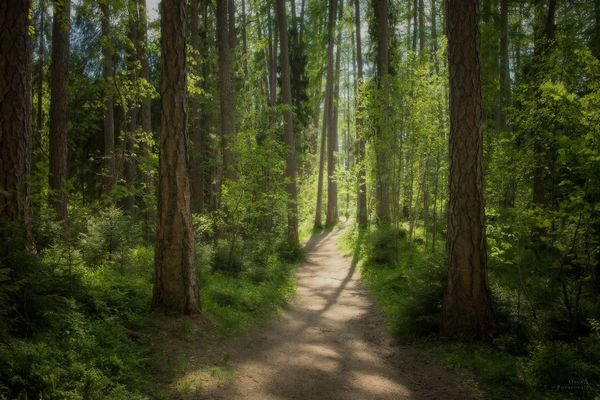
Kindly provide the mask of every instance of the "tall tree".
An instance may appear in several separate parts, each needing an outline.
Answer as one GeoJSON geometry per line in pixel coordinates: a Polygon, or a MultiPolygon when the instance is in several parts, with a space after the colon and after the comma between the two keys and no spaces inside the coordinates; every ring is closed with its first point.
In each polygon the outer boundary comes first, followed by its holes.
{"type": "Polygon", "coordinates": [[[492,332],[492,315],[490,295],[488,287],[483,188],[483,159],[480,68],[479,0],[448,0],[446,6],[448,30],[448,54],[450,85],[449,189],[447,233],[448,275],[443,307],[443,331],[446,335],[490,339],[492,332]]]}
{"type": "Polygon", "coordinates": [[[36,109],[36,127],[33,138],[33,152],[32,157],[37,158],[41,150],[41,144],[43,124],[43,93],[44,71],[45,58],[46,54],[45,43],[46,28],[45,24],[46,12],[46,0],[39,0],[39,14],[38,43],[38,54],[36,90],[37,94],[36,109]]]}
{"type": "Polygon", "coordinates": [[[191,220],[190,189],[188,180],[186,122],[186,53],[185,20],[185,0],[163,0],[161,4],[161,75],[160,84],[161,106],[161,121],[159,159],[159,180],[158,221],[155,245],[155,271],[152,306],[156,308],[186,314],[198,312],[199,307],[197,277],[194,251],[194,238],[191,220]]]}
{"type": "Polygon", "coordinates": [[[420,55],[423,55],[425,47],[425,13],[424,0],[418,0],[418,13],[419,47],[419,51],[420,55]]]}
{"type": "Polygon", "coordinates": [[[298,227],[298,218],[297,195],[296,177],[297,173],[296,166],[295,144],[292,113],[292,104],[290,70],[287,20],[285,6],[285,0],[276,0],[275,11],[280,39],[280,54],[281,84],[282,102],[289,108],[284,111],[284,137],[286,148],[286,175],[288,180],[287,185],[287,216],[288,222],[287,231],[288,243],[293,246],[299,246],[298,227]]]}
{"type": "MultiPolygon", "coordinates": [[[[539,87],[543,81],[547,62],[547,58],[554,44],[555,24],[556,0],[548,0],[548,5],[546,9],[544,0],[539,0],[535,2],[534,19],[534,53],[526,74],[536,92],[532,95],[539,99],[539,87]]],[[[547,203],[547,188],[548,180],[546,164],[547,158],[546,145],[543,131],[539,127],[535,127],[532,133],[534,155],[536,162],[533,173],[533,202],[540,205],[547,203]]],[[[535,113],[538,110],[531,110],[535,113]]]]}
{"type": "MultiPolygon", "coordinates": [[[[357,184],[357,221],[360,227],[366,227],[368,222],[367,205],[366,169],[365,163],[366,143],[364,135],[357,131],[357,161],[358,165],[357,184]]],[[[362,46],[361,35],[360,1],[354,0],[355,23],[356,51],[357,77],[358,83],[362,83],[363,75],[362,46]]],[[[361,123],[358,118],[355,126],[360,127],[361,123]]]]}
{"type": "MultiPolygon", "coordinates": [[[[127,188],[127,196],[125,200],[125,209],[129,215],[133,217],[135,213],[136,202],[135,189],[137,178],[137,165],[136,142],[138,142],[139,126],[139,113],[140,109],[139,100],[139,96],[136,95],[128,106],[127,111],[127,129],[125,133],[125,146],[124,175],[127,188]]],[[[138,42],[140,13],[138,0],[128,0],[128,36],[130,45],[128,49],[127,60],[127,66],[129,78],[135,87],[139,87],[139,65],[138,42]]]]}
{"type": "Polygon", "coordinates": [[[328,184],[327,201],[326,224],[330,226],[334,225],[338,219],[338,214],[337,199],[338,195],[337,188],[337,180],[335,176],[337,162],[338,142],[338,128],[339,94],[342,36],[343,0],[339,0],[338,23],[336,45],[335,65],[334,76],[334,86],[332,94],[331,105],[332,109],[329,115],[327,143],[327,180],[328,184]]]}
{"type": "MultiPolygon", "coordinates": [[[[389,192],[388,181],[389,174],[387,162],[387,148],[390,144],[386,142],[385,133],[387,129],[387,101],[380,98],[378,104],[379,108],[378,112],[383,113],[377,118],[375,144],[375,165],[376,207],[377,223],[383,225],[389,223],[389,215],[390,211],[389,202],[389,192]]],[[[389,33],[388,28],[388,1],[375,1],[374,9],[375,21],[375,30],[377,49],[376,58],[377,88],[379,92],[379,96],[387,98],[386,92],[388,90],[386,81],[389,73],[389,55],[388,50],[389,42],[388,37],[389,33]]]]}
{"type": "MultiPolygon", "coordinates": [[[[150,84],[150,72],[148,56],[147,29],[147,9],[146,0],[137,0],[139,9],[138,32],[138,40],[136,44],[140,68],[139,76],[146,84],[150,84]]],[[[144,226],[145,236],[149,241],[155,217],[154,212],[154,205],[152,202],[155,185],[152,173],[149,168],[144,168],[141,175],[144,202],[143,212],[145,221],[144,226]]],[[[151,96],[147,94],[141,99],[140,112],[140,119],[141,129],[144,135],[151,136],[152,132],[151,105],[151,96]]],[[[140,145],[144,158],[150,158],[152,150],[147,140],[142,140],[140,145]]]]}
{"type": "Polygon", "coordinates": [[[29,31],[30,23],[29,15],[31,2],[26,0],[0,2],[0,85],[2,92],[0,99],[0,222],[0,257],[4,257],[14,251],[15,242],[22,242],[28,249],[33,250],[33,242],[31,231],[30,191],[28,179],[31,166],[32,136],[32,94],[31,69],[32,39],[29,31]]]}
{"type": "Polygon", "coordinates": [[[220,104],[220,115],[221,131],[220,136],[223,161],[223,178],[228,179],[233,179],[235,175],[234,159],[231,147],[235,134],[234,100],[233,97],[233,80],[232,63],[233,57],[231,45],[235,43],[235,33],[231,34],[230,15],[228,11],[230,1],[225,0],[217,2],[216,13],[218,60],[218,84],[220,104]]]}
{"type": "Polygon", "coordinates": [[[100,3],[102,36],[103,70],[102,74],[104,82],[104,124],[103,128],[104,132],[104,164],[105,174],[104,191],[107,195],[111,193],[115,180],[116,174],[115,151],[115,135],[114,112],[113,87],[113,77],[114,73],[113,64],[113,50],[110,19],[110,1],[105,0],[100,3]]]}
{"type": "Polygon", "coordinates": [[[334,76],[333,53],[334,47],[337,6],[338,0],[330,0],[328,10],[328,29],[327,68],[324,110],[321,144],[321,153],[319,167],[316,209],[314,228],[322,228],[322,207],[323,181],[325,154],[325,150],[328,128],[331,117],[333,105],[333,90],[334,76]]]}
{"type": "Polygon", "coordinates": [[[52,52],[50,78],[50,132],[49,143],[50,147],[49,162],[49,189],[51,190],[50,203],[60,220],[65,220],[67,216],[67,199],[65,189],[67,177],[67,113],[68,95],[67,90],[68,76],[70,16],[70,0],[53,0],[53,7],[52,52]]]}
{"type": "Polygon", "coordinates": [[[506,130],[506,110],[510,102],[510,84],[509,67],[508,12],[508,0],[500,0],[500,41],[499,48],[500,52],[499,56],[500,72],[499,70],[500,100],[499,121],[498,128],[502,130],[506,130]]]}

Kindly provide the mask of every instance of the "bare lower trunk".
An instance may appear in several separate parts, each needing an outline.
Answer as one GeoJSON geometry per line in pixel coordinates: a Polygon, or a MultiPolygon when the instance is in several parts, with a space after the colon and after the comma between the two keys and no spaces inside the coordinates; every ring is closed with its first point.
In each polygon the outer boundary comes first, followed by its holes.
{"type": "Polygon", "coordinates": [[[167,310],[178,313],[194,313],[199,311],[197,277],[194,252],[194,238],[191,221],[190,198],[187,163],[186,110],[186,56],[185,25],[185,0],[163,0],[161,4],[161,80],[160,84],[161,106],[161,122],[159,160],[159,181],[158,222],[155,245],[155,268],[153,298],[152,304],[154,308],[167,310]]]}

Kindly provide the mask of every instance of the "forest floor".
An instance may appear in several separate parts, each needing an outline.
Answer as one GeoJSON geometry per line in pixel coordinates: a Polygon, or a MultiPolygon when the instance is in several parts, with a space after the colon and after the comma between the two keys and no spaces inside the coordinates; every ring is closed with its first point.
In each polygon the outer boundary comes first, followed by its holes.
{"type": "Polygon", "coordinates": [[[196,331],[195,327],[180,328],[174,338],[168,330],[164,332],[166,343],[160,346],[165,360],[159,368],[167,371],[162,382],[157,382],[159,397],[172,399],[273,400],[296,399],[300,400],[407,399],[426,399],[463,400],[480,398],[461,379],[449,372],[416,348],[395,342],[386,331],[383,317],[360,282],[360,274],[351,258],[343,255],[337,245],[342,229],[336,229],[312,237],[306,245],[307,259],[297,270],[297,294],[289,306],[281,315],[248,334],[212,344],[205,342],[210,338],[185,340],[186,332],[196,331]]]}

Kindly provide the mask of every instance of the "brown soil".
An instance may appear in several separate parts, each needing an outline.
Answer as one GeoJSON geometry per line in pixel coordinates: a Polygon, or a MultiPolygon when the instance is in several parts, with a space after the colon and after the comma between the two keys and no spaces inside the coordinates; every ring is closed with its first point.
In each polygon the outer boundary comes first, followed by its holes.
{"type": "Polygon", "coordinates": [[[458,379],[413,348],[394,344],[384,328],[384,321],[359,281],[359,273],[351,259],[343,256],[337,246],[340,230],[313,237],[307,245],[307,261],[297,270],[298,288],[297,296],[287,311],[269,325],[246,337],[230,343],[231,364],[236,376],[228,382],[201,391],[199,399],[234,400],[238,399],[267,400],[296,399],[300,400],[407,399],[428,399],[461,400],[477,398],[461,387],[458,379]]]}

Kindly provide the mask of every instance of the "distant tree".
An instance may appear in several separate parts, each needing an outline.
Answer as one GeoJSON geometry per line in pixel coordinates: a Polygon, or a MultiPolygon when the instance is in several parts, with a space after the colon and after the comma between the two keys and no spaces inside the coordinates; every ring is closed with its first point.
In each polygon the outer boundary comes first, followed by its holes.
{"type": "Polygon", "coordinates": [[[67,178],[67,115],[68,95],[67,88],[69,68],[68,62],[69,58],[70,4],[70,0],[53,0],[53,7],[52,52],[50,79],[50,129],[49,188],[52,192],[50,198],[50,203],[55,211],[59,220],[65,220],[67,216],[67,199],[65,189],[67,178]]]}
{"type": "Polygon", "coordinates": [[[219,72],[218,80],[220,107],[221,148],[223,160],[223,178],[228,179],[233,179],[235,175],[234,157],[231,147],[235,133],[235,118],[233,84],[233,57],[235,41],[235,33],[231,34],[230,31],[234,25],[231,21],[231,16],[234,15],[234,10],[229,11],[230,0],[217,1],[216,13],[218,60],[218,66],[219,72]]]}
{"type": "Polygon", "coordinates": [[[113,96],[112,81],[114,73],[113,60],[113,50],[110,19],[110,2],[105,0],[100,2],[102,42],[103,66],[102,77],[103,75],[105,93],[104,94],[104,163],[105,175],[104,190],[107,195],[111,193],[115,180],[116,174],[115,149],[114,101],[113,96]]]}
{"type": "MultiPolygon", "coordinates": [[[[357,221],[360,227],[366,227],[368,222],[367,203],[366,171],[365,164],[366,141],[363,133],[357,131],[357,161],[358,165],[357,184],[357,221]]],[[[356,78],[358,82],[362,82],[363,76],[362,46],[361,35],[360,1],[354,0],[355,25],[356,47],[356,54],[357,74],[356,78]]],[[[360,121],[357,121],[357,126],[361,126],[360,121]]]]}
{"type": "Polygon", "coordinates": [[[155,245],[155,268],[153,298],[152,304],[154,308],[187,314],[197,312],[199,308],[198,287],[194,250],[194,238],[191,220],[190,192],[187,161],[186,106],[186,75],[185,0],[163,0],[161,4],[161,75],[160,84],[161,106],[161,122],[159,156],[159,178],[158,221],[155,245]]]}

